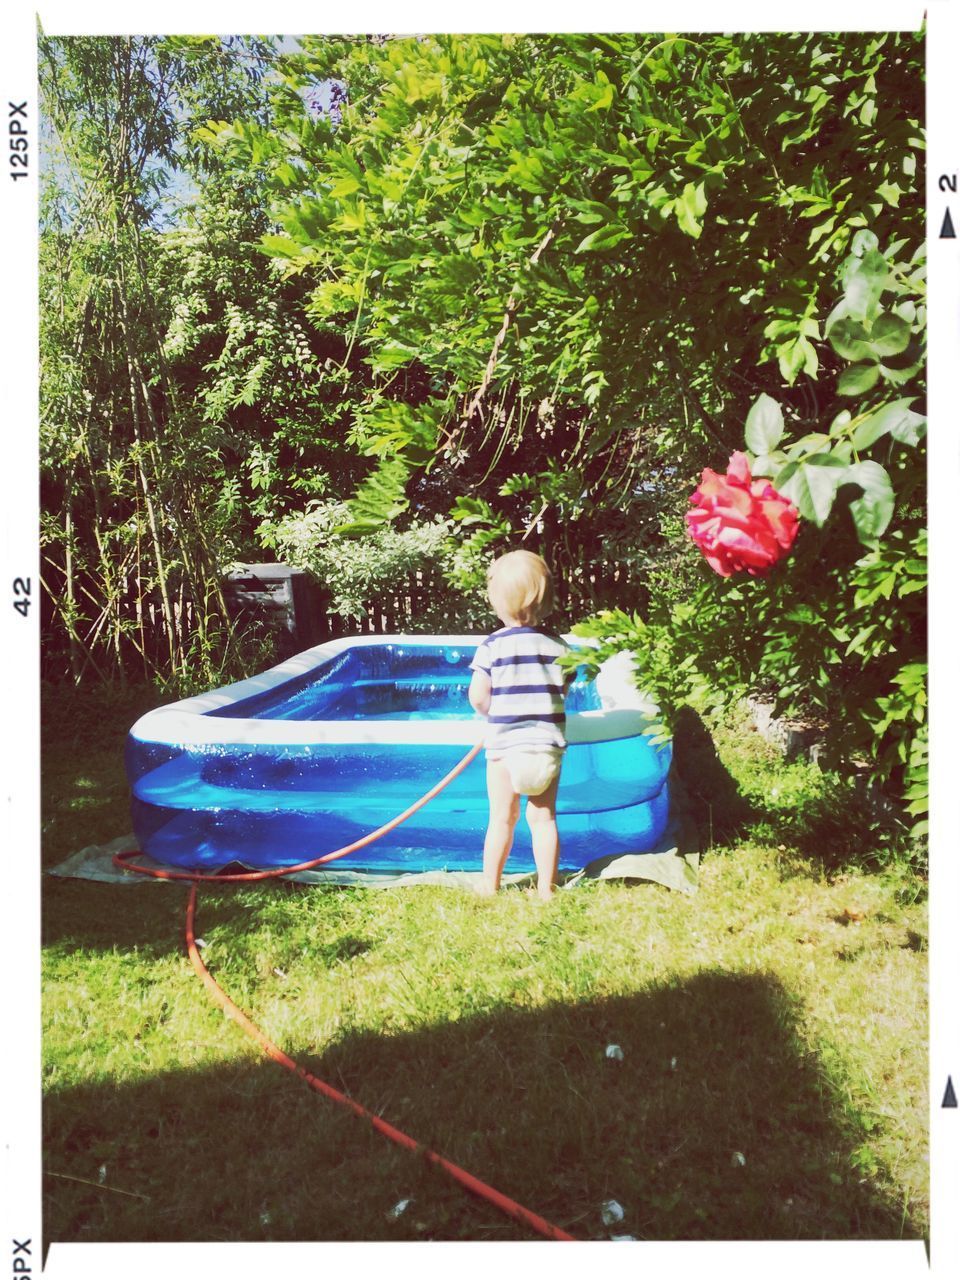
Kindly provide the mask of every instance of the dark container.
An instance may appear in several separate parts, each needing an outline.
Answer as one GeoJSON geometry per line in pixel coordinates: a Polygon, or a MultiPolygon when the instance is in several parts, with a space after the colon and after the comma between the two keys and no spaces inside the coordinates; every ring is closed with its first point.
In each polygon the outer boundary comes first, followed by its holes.
{"type": "Polygon", "coordinates": [[[241,624],[258,623],[277,633],[278,657],[286,656],[322,642],[330,636],[323,590],[306,571],[281,563],[241,564],[225,576],[225,597],[232,617],[241,624]]]}

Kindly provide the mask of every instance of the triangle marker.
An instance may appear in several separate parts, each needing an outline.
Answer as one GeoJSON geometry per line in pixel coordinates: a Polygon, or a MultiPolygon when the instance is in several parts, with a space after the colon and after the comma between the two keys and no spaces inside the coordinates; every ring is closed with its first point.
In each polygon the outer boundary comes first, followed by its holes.
{"type": "Polygon", "coordinates": [[[942,1104],[942,1108],[958,1108],[958,1103],[957,1098],[952,1081],[952,1077],[948,1076],[946,1088],[942,1104]]]}
{"type": "Polygon", "coordinates": [[[952,220],[949,208],[947,208],[944,217],[940,233],[938,238],[956,238],[956,232],[952,220]]]}

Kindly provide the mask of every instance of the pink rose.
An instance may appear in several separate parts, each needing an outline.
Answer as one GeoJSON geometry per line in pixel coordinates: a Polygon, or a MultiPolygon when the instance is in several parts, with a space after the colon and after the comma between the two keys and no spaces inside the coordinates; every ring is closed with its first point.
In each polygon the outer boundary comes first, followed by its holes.
{"type": "Polygon", "coordinates": [[[748,460],[744,452],[734,452],[731,457],[725,477],[708,468],[704,469],[700,483],[690,499],[695,506],[685,517],[689,533],[715,571],[725,577],[739,571],[761,576],[790,550],[797,534],[798,516],[796,508],[765,479],[752,480],[748,460]]]}

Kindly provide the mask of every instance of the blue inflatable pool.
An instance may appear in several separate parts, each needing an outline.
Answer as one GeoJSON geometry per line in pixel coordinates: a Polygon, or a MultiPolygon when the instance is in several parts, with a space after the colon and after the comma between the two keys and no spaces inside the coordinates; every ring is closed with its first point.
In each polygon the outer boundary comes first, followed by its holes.
{"type": "MultiPolygon", "coordinates": [[[[406,808],[452,768],[483,735],[484,723],[468,704],[469,666],[480,636],[362,636],[319,645],[251,679],[149,712],[129,732],[126,755],[134,828],[141,849],[163,864],[210,872],[234,861],[256,869],[293,865],[352,842],[406,808]]],[[[562,870],[574,870],[604,856],[648,851],[660,841],[667,823],[670,746],[654,747],[644,732],[653,709],[634,688],[626,658],[605,663],[594,681],[576,680],[567,696],[567,748],[557,801],[562,870]]],[[[482,754],[436,798],[397,829],[345,860],[351,869],[369,871],[479,870],[488,807],[482,754]]],[[[533,870],[529,836],[522,818],[507,872],[533,870]]]]}

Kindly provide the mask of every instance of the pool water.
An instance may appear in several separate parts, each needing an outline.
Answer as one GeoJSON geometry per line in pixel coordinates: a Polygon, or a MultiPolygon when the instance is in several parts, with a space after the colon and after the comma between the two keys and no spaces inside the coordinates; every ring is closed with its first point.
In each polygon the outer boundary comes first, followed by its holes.
{"type": "MultiPolygon", "coordinates": [[[[459,648],[390,644],[348,650],[323,669],[269,691],[206,714],[234,718],[313,721],[375,719],[461,719],[473,716],[467,695],[473,651],[459,648]]],[[[579,677],[570,688],[566,701],[567,713],[600,708],[600,700],[593,684],[579,677]]]]}

